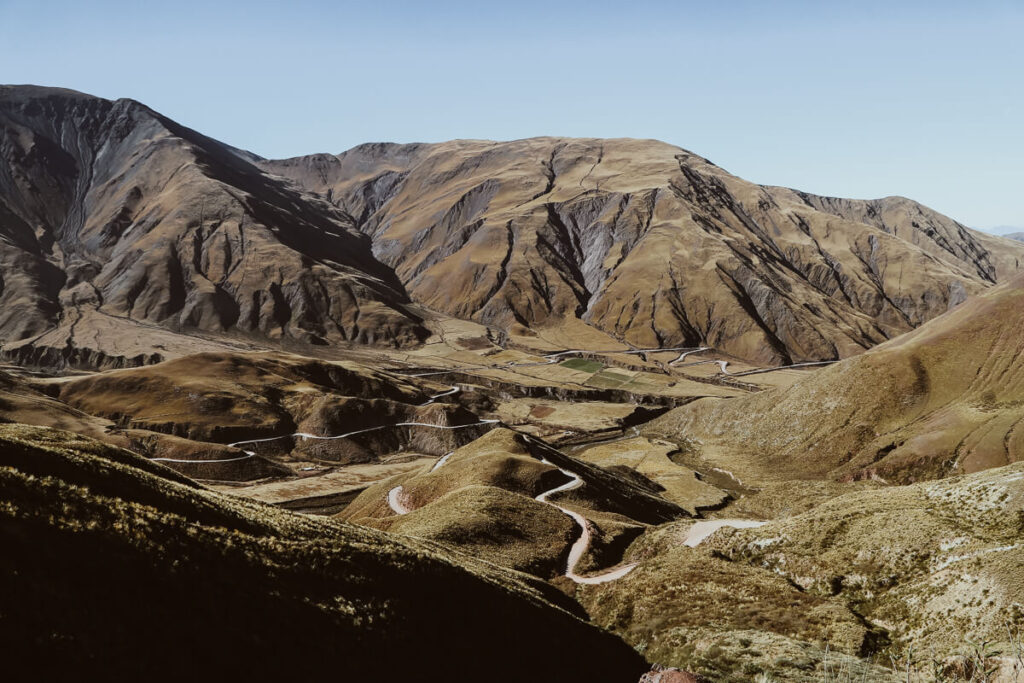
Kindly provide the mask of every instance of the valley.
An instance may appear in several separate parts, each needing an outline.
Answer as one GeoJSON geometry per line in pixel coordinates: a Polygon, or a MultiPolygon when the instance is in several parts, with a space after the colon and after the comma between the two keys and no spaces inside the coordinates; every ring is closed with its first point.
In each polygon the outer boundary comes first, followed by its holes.
{"type": "Polygon", "coordinates": [[[466,680],[467,670],[487,670],[482,680],[685,681],[968,681],[980,665],[1009,681],[1024,675],[1024,543],[1024,243],[978,233],[910,199],[846,200],[747,182],[688,151],[652,140],[542,138],[401,145],[369,143],[340,154],[269,160],[208,138],[138,103],[34,86],[0,86],[0,537],[6,549],[0,567],[11,601],[0,606],[0,635],[56,671],[113,676],[160,667],[186,677],[189,665],[168,662],[164,642],[187,648],[210,675],[311,678],[341,664],[354,681],[378,677],[380,661],[395,661],[393,675],[412,680],[466,680]]]}

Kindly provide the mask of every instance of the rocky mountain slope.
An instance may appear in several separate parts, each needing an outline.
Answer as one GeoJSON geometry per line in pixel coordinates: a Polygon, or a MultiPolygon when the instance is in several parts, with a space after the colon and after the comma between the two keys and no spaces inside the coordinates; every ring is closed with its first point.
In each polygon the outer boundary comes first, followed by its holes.
{"type": "Polygon", "coordinates": [[[401,540],[373,530],[284,511],[207,490],[132,453],[67,433],[15,425],[0,426],[0,582],[5,587],[0,631],[6,646],[5,669],[15,680],[120,677],[178,680],[196,675],[265,681],[340,675],[350,680],[374,680],[383,670],[400,680],[445,681],[472,679],[494,681],[636,681],[647,668],[643,659],[624,643],[588,625],[568,611],[579,609],[547,584],[423,541],[401,540]],[[567,657],[565,652],[586,652],[584,657],[567,657]]]}
{"type": "Polygon", "coordinates": [[[221,336],[237,335],[310,344],[353,342],[409,344],[425,335],[416,316],[407,309],[408,297],[391,270],[373,258],[369,239],[357,231],[348,215],[324,201],[268,177],[252,164],[252,157],[185,128],[132,100],[111,101],[59,89],[3,86],[0,92],[0,337],[5,353],[26,362],[102,364],[106,356],[118,355],[121,363],[160,359],[160,345],[180,343],[171,332],[197,332],[221,336]],[[148,334],[154,338],[141,345],[142,358],[125,358],[118,348],[124,338],[148,334]]]}
{"type": "Polygon", "coordinates": [[[974,231],[909,200],[894,197],[871,201],[841,200],[745,182],[686,150],[655,141],[540,138],[510,142],[457,141],[432,145],[367,144],[341,154],[268,161],[204,137],[131,100],[110,101],[70,91],[30,86],[0,88],[0,311],[0,342],[7,357],[40,365],[124,366],[249,344],[303,348],[350,343],[415,344],[426,336],[418,303],[441,314],[480,321],[514,335],[532,336],[580,322],[641,347],[703,345],[756,362],[778,363],[846,357],[914,328],[1021,268],[1024,246],[974,231]]]}
{"type": "Polygon", "coordinates": [[[707,345],[742,358],[773,363],[846,357],[910,330],[1021,268],[1024,247],[975,231],[910,200],[897,197],[868,201],[836,199],[749,183],[684,150],[657,141],[538,138],[512,142],[458,141],[429,145],[365,144],[337,156],[321,155],[261,163],[261,168],[291,179],[347,212],[359,229],[372,237],[375,255],[394,270],[414,299],[453,316],[487,322],[522,334],[576,318],[641,347],[707,345]]]}
{"type": "Polygon", "coordinates": [[[647,433],[673,439],[686,439],[692,450],[749,480],[831,477],[850,478],[878,477],[900,481],[982,470],[1024,459],[1024,286],[1024,278],[1019,277],[967,302],[919,329],[861,355],[820,370],[788,387],[724,401],[708,397],[668,413],[646,426],[647,433]]]}

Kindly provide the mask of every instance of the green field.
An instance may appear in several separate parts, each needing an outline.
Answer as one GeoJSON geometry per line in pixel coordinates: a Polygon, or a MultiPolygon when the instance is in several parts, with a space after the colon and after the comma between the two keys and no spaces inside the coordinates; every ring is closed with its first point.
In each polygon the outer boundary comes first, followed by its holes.
{"type": "Polygon", "coordinates": [[[562,362],[560,365],[569,369],[587,372],[600,372],[604,367],[601,363],[583,358],[575,358],[562,362]]]}

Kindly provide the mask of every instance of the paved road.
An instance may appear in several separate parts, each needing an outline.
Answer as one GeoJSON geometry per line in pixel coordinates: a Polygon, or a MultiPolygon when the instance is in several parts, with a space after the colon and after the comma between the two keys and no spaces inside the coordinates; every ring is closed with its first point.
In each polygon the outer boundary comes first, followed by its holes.
{"type": "MultiPolygon", "coordinates": [[[[510,361],[505,363],[482,366],[488,369],[500,369],[516,367],[532,367],[558,363],[562,357],[571,355],[590,354],[611,355],[609,354],[637,355],[651,353],[682,351],[690,353],[700,352],[709,348],[679,347],[658,348],[625,350],[599,350],[577,349],[568,350],[541,356],[544,360],[539,362],[528,361],[510,361]]],[[[442,370],[406,375],[410,377],[425,377],[461,371],[460,369],[454,368],[447,370],[442,370]]],[[[687,354],[683,353],[681,357],[669,364],[677,362],[687,354]]]]}
{"type": "MultiPolygon", "coordinates": [[[[321,440],[331,440],[342,439],[361,434],[379,430],[402,426],[417,426],[445,430],[455,430],[488,424],[495,424],[500,421],[493,418],[472,423],[461,425],[440,425],[416,422],[401,422],[371,427],[331,436],[322,436],[301,432],[273,437],[245,440],[228,444],[229,447],[234,447],[244,451],[245,455],[231,458],[210,460],[194,459],[160,458],[151,458],[155,461],[181,463],[208,463],[212,464],[234,462],[248,459],[257,456],[256,452],[244,449],[242,445],[270,442],[290,438],[295,438],[321,440]]],[[[448,390],[433,396],[426,402],[419,406],[423,407],[432,403],[441,397],[451,395],[458,392],[459,388],[453,386],[448,390]]]]}
{"type": "Polygon", "coordinates": [[[684,541],[684,545],[688,547],[696,547],[718,530],[725,527],[736,528],[754,528],[762,526],[768,522],[744,519],[720,519],[718,520],[709,520],[696,522],[690,529],[684,541]]]}
{"type": "Polygon", "coordinates": [[[806,362],[770,368],[757,369],[734,374],[735,377],[773,372],[781,370],[796,368],[829,365],[837,363],[839,361],[821,361],[817,362],[806,362]]]}
{"type": "Polygon", "coordinates": [[[705,351],[710,350],[710,347],[701,347],[696,349],[691,349],[684,351],[674,360],[669,363],[670,366],[683,361],[688,355],[705,351]]]}
{"type": "Polygon", "coordinates": [[[403,486],[399,485],[389,490],[387,497],[388,504],[395,513],[401,515],[407,514],[413,510],[406,504],[405,499],[403,486]]]}
{"type": "MultiPolygon", "coordinates": [[[[579,513],[547,500],[550,496],[581,487],[584,483],[579,476],[567,470],[559,468],[562,473],[570,477],[570,481],[555,488],[540,494],[535,498],[540,502],[551,505],[570,517],[581,529],[581,535],[574,543],[570,550],[565,576],[577,583],[584,584],[600,584],[618,579],[626,575],[636,567],[636,563],[624,565],[600,575],[585,577],[574,572],[576,567],[590,546],[592,534],[587,520],[579,513]]],[[[554,466],[550,461],[542,460],[546,464],[554,466]]]]}

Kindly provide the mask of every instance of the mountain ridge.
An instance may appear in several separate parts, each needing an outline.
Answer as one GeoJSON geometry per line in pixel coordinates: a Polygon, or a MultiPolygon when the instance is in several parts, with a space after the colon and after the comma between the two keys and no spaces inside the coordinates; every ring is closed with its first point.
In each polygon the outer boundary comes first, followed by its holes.
{"type": "Polygon", "coordinates": [[[509,142],[383,143],[360,145],[338,155],[316,155],[261,163],[264,170],[285,176],[345,209],[374,241],[374,254],[394,268],[414,298],[442,312],[498,326],[542,327],[565,316],[575,316],[617,338],[638,346],[708,344],[742,357],[766,361],[818,360],[849,355],[916,326],[1020,267],[1020,257],[998,253],[991,239],[912,201],[896,197],[877,200],[845,200],[745,182],[701,157],[660,141],[541,137],[509,142]],[[915,284],[917,297],[901,294],[902,276],[879,271],[877,251],[902,263],[912,259],[929,282],[942,279],[947,292],[926,294],[915,284]],[[655,280],[662,291],[685,289],[694,284],[687,276],[713,260],[721,266],[714,291],[685,296],[656,293],[654,302],[644,302],[637,279],[655,280]],[[830,237],[827,222],[842,221],[862,233],[834,254],[820,245],[830,237]],[[715,330],[706,309],[729,307],[727,318],[745,318],[736,329],[715,330]],[[641,253],[649,240],[665,253],[679,249],[680,238],[688,249],[704,249],[703,259],[641,253]],[[477,292],[455,300],[444,294],[440,284],[477,292]],[[815,329],[825,323],[841,341],[835,349],[815,329]],[[651,221],[676,235],[647,240],[651,221]],[[775,244],[781,221],[789,221],[786,244],[775,244]],[[639,314],[636,326],[623,319],[629,310],[639,314]],[[798,310],[809,301],[820,310],[809,314],[798,310]],[[800,287],[799,296],[788,296],[787,287],[800,287]]]}
{"type": "Polygon", "coordinates": [[[413,347],[428,337],[426,318],[472,320],[518,342],[530,343],[555,328],[572,338],[581,324],[632,347],[708,346],[758,363],[777,364],[845,358],[908,331],[1022,268],[1024,247],[979,233],[908,199],[847,200],[750,183],[683,149],[654,140],[541,137],[509,142],[365,143],[338,155],[320,154],[275,161],[221,143],[181,125],[131,99],[107,100],[68,90],[0,85],[0,228],[3,232],[0,335],[4,356],[35,365],[107,367],[150,363],[192,351],[279,347],[306,349],[356,344],[413,347]]]}
{"type": "Polygon", "coordinates": [[[367,239],[350,227],[348,218],[319,199],[273,182],[236,151],[171,121],[133,100],[105,100],[71,92],[3,87],[0,92],[4,172],[0,172],[0,198],[5,236],[5,316],[0,321],[7,343],[66,329],[65,338],[51,341],[49,346],[74,346],[73,328],[80,318],[97,315],[118,318],[127,323],[154,323],[173,331],[194,329],[222,335],[233,330],[270,337],[295,337],[307,342],[346,341],[409,343],[424,337],[418,317],[407,310],[408,297],[388,269],[372,259],[367,239]]]}

